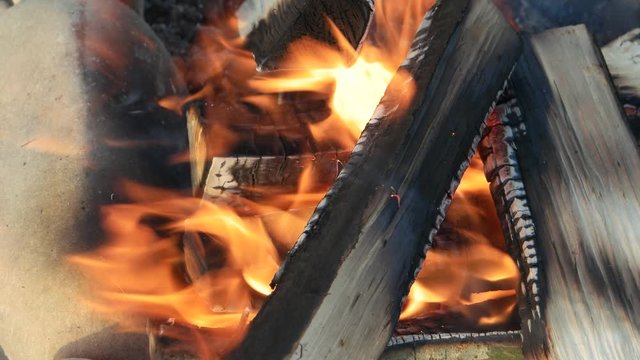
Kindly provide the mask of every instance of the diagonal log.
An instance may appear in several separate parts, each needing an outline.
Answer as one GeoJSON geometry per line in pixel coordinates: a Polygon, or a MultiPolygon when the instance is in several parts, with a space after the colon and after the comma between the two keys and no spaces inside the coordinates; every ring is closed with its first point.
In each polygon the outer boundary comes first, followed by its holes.
{"type": "Polygon", "coordinates": [[[477,145],[486,113],[503,85],[520,52],[519,39],[489,0],[452,0],[440,2],[423,21],[409,54],[355,148],[347,165],[321,203],[274,281],[276,288],[254,320],[244,341],[230,357],[236,359],[319,358],[332,359],[371,359],[380,355],[391,335],[400,312],[401,300],[408,290],[439,225],[458,181],[477,145]],[[408,72],[414,79],[417,93],[404,107],[401,100],[409,84],[402,72],[408,72]]]}
{"type": "Polygon", "coordinates": [[[640,213],[640,191],[636,185],[640,175],[640,155],[629,130],[601,54],[583,25],[545,31],[532,37],[528,42],[515,74],[514,88],[525,119],[526,135],[514,138],[535,226],[539,255],[537,260],[543,272],[540,279],[540,319],[529,325],[542,331],[523,332],[525,354],[532,359],[587,359],[636,358],[640,357],[640,251],[637,245],[640,213]]]}

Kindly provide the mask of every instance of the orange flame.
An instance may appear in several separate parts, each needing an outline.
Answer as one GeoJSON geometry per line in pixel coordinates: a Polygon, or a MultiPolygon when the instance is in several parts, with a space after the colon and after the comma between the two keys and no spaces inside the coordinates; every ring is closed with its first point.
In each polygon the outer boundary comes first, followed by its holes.
{"type": "Polygon", "coordinates": [[[400,319],[405,320],[411,318],[428,316],[430,312],[441,310],[443,306],[453,311],[461,313],[471,319],[476,319],[478,326],[491,325],[506,322],[511,315],[516,303],[515,289],[519,281],[519,272],[511,257],[499,248],[504,243],[486,180],[482,171],[482,164],[477,154],[464,175],[452,201],[445,223],[454,224],[453,235],[455,242],[447,248],[447,240],[441,231],[434,241],[434,248],[429,251],[423,268],[411,289],[400,319]],[[477,306],[484,303],[491,306],[477,306]]]}
{"type": "MultiPolygon", "coordinates": [[[[96,296],[90,301],[94,308],[111,316],[124,313],[200,328],[215,329],[205,341],[199,332],[195,333],[198,355],[214,358],[231,349],[241,340],[247,322],[254,317],[262,301],[271,291],[269,283],[285,253],[292,245],[330,184],[320,184],[312,166],[304,166],[297,191],[289,194],[278,188],[262,187],[243,189],[258,195],[259,202],[237,197],[220,198],[215,203],[128,183],[122,184],[132,204],[114,205],[103,208],[103,223],[106,239],[104,245],[91,253],[73,256],[69,260],[86,272],[97,286],[96,296]],[[194,281],[185,280],[185,260],[181,249],[182,235],[186,232],[203,234],[207,243],[217,250],[213,267],[194,281]]],[[[262,132],[281,131],[277,120],[285,115],[280,97],[283,92],[316,92],[329,106],[329,111],[307,125],[317,144],[328,142],[341,149],[351,149],[407,52],[421,18],[434,0],[384,1],[375,1],[376,11],[372,30],[358,54],[349,48],[341,34],[335,31],[340,49],[334,49],[306,37],[292,44],[284,63],[293,70],[257,74],[251,54],[240,48],[242,41],[231,29],[237,25],[233,19],[217,27],[203,27],[197,41],[198,46],[184,67],[189,84],[200,84],[200,89],[188,97],[161,99],[160,105],[178,112],[190,101],[205,100],[204,116],[212,121],[208,129],[213,134],[208,145],[210,156],[226,154],[245,139],[238,129],[245,125],[255,126],[255,108],[274,118],[272,125],[260,127],[262,132]],[[354,55],[352,59],[345,59],[344,52],[354,55]]],[[[477,172],[477,159],[464,177],[448,216],[467,221],[466,227],[458,229],[458,236],[468,239],[469,247],[462,255],[435,248],[429,252],[427,263],[411,291],[402,318],[428,313],[432,303],[444,304],[471,316],[470,307],[493,299],[512,298],[518,275],[513,262],[488,240],[496,237],[484,228],[499,229],[497,220],[490,224],[484,221],[494,208],[474,205],[473,198],[488,196],[487,185],[477,172]],[[469,286],[477,281],[497,285],[486,288],[469,286]]],[[[513,306],[512,300],[509,307],[479,318],[479,324],[490,324],[507,318],[513,306]]],[[[140,324],[132,321],[127,326],[139,328],[140,324]]]]}

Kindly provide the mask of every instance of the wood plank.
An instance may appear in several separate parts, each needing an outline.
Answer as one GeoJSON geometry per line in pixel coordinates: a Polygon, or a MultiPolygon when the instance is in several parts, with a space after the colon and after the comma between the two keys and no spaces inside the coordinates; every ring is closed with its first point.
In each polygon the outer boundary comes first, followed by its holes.
{"type": "Polygon", "coordinates": [[[246,45],[253,52],[259,69],[263,70],[275,68],[288,47],[292,42],[305,36],[311,37],[325,43],[335,45],[336,40],[327,19],[334,23],[354,49],[357,49],[369,25],[373,11],[373,0],[368,0],[245,0],[235,12],[240,24],[239,32],[241,36],[246,37],[246,45]]]}
{"type": "Polygon", "coordinates": [[[640,213],[640,190],[637,185],[640,174],[640,155],[629,130],[601,54],[583,25],[545,31],[530,38],[516,72],[514,88],[525,118],[526,136],[516,139],[522,174],[536,228],[540,257],[541,310],[542,334],[523,332],[526,358],[589,359],[640,358],[640,298],[640,249],[637,245],[640,213]]]}
{"type": "Polygon", "coordinates": [[[252,323],[244,341],[230,357],[236,359],[323,358],[328,359],[369,359],[378,357],[385,348],[399,315],[402,297],[406,294],[433,236],[441,222],[455,187],[477,145],[484,118],[520,53],[518,37],[489,0],[453,0],[441,2],[423,21],[407,59],[401,68],[414,78],[417,92],[406,109],[400,106],[408,84],[402,74],[396,77],[355,148],[347,165],[321,203],[274,281],[277,286],[252,323]]]}

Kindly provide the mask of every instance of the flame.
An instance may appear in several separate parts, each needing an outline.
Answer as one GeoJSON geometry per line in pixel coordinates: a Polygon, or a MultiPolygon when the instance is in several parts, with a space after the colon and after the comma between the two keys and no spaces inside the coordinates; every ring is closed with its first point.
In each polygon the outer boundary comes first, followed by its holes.
{"type": "Polygon", "coordinates": [[[489,191],[489,187],[482,171],[482,163],[476,154],[464,175],[454,196],[442,230],[436,235],[433,248],[429,251],[424,265],[409,293],[406,303],[399,319],[404,320],[419,317],[424,317],[445,307],[451,311],[461,313],[469,319],[476,319],[476,325],[480,327],[507,322],[516,304],[516,287],[519,282],[519,272],[511,257],[498,246],[504,243],[489,191]],[[448,235],[447,224],[454,224],[453,233],[448,235]]]}
{"type": "MultiPolygon", "coordinates": [[[[297,190],[293,192],[277,187],[257,187],[241,189],[254,195],[252,199],[229,195],[210,201],[185,196],[124,181],[121,187],[131,203],[103,207],[102,213],[105,242],[93,252],[71,256],[69,261],[81,268],[95,284],[96,294],[89,301],[94,308],[112,318],[122,314],[133,314],[125,326],[141,330],[140,317],[162,320],[164,334],[195,343],[192,351],[205,358],[216,358],[233,348],[242,338],[247,324],[255,315],[264,299],[271,291],[269,283],[286,252],[293,244],[330,184],[319,183],[317,170],[310,164],[303,164],[297,190]],[[216,251],[206,272],[194,280],[186,280],[185,256],[181,250],[184,233],[200,234],[205,245],[216,251]],[[195,331],[184,337],[175,326],[176,322],[195,331]]],[[[370,34],[357,54],[334,27],[338,50],[305,37],[292,44],[284,60],[287,69],[257,74],[251,54],[241,48],[243,40],[233,32],[238,23],[234,18],[201,29],[195,48],[182,66],[187,81],[195,90],[191,96],[160,99],[159,105],[180,113],[187,103],[198,100],[203,102],[203,114],[209,135],[208,156],[227,155],[247,140],[243,127],[259,130],[259,135],[279,137],[289,129],[283,124],[288,116],[308,116],[307,129],[318,147],[331,143],[330,149],[351,149],[394,76],[404,77],[403,86],[412,87],[408,74],[393,75],[405,56],[421,19],[434,0],[410,0],[403,2],[383,0],[375,2],[375,17],[370,34]],[[302,105],[294,98],[290,107],[284,94],[303,94],[309,97],[302,105]],[[265,116],[271,119],[269,124],[260,123],[265,116]]],[[[484,202],[481,207],[473,201],[479,196],[486,200],[489,191],[475,159],[463,178],[448,216],[449,222],[466,222],[456,232],[469,246],[456,252],[435,246],[409,295],[402,319],[428,313],[433,304],[444,305],[474,318],[482,325],[503,321],[511,313],[517,274],[513,261],[488,240],[500,237],[497,221],[485,221],[494,208],[484,202]],[[510,299],[509,306],[478,316],[470,309],[487,301],[510,299]]]]}

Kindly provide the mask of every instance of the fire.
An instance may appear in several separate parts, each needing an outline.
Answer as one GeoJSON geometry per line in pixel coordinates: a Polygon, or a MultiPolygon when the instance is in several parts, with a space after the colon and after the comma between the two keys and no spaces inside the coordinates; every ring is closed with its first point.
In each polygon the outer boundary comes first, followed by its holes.
{"type": "Polygon", "coordinates": [[[450,311],[460,313],[471,319],[476,319],[479,327],[502,323],[509,319],[516,304],[515,289],[519,281],[519,272],[511,257],[499,248],[502,237],[499,223],[493,206],[489,188],[482,171],[482,164],[478,156],[475,156],[469,168],[464,174],[459,187],[455,194],[442,230],[435,238],[433,248],[429,251],[424,265],[409,293],[405,307],[401,315],[401,320],[419,317],[428,317],[430,313],[442,311],[443,307],[450,311]]]}
{"type": "MultiPolygon", "coordinates": [[[[103,210],[104,245],[89,253],[72,256],[69,260],[81,268],[95,284],[97,294],[89,300],[93,307],[113,318],[123,314],[133,314],[123,326],[142,330],[140,319],[149,318],[190,328],[197,354],[213,359],[230,350],[241,340],[247,323],[255,316],[263,300],[271,291],[269,284],[281,261],[304,227],[314,208],[330,185],[319,183],[313,166],[303,166],[297,191],[291,193],[277,187],[243,188],[252,198],[228,195],[209,201],[123,182],[123,189],[131,203],[107,206],[103,210]],[[213,263],[202,276],[188,281],[182,244],[184,233],[201,235],[208,247],[216,250],[213,263]]],[[[278,120],[289,112],[283,104],[283,93],[312,93],[328,106],[328,112],[312,108],[308,130],[318,144],[330,143],[336,148],[351,149],[369,119],[408,50],[419,21],[434,0],[410,0],[406,3],[388,0],[375,2],[376,10],[372,30],[358,53],[351,49],[339,32],[334,30],[340,49],[334,49],[310,39],[302,39],[292,44],[284,61],[288,69],[258,74],[251,54],[241,48],[242,41],[233,30],[238,24],[233,20],[202,28],[196,49],[182,66],[186,79],[196,90],[189,97],[161,99],[159,105],[179,112],[190,102],[201,99],[213,143],[207,144],[209,156],[229,155],[245,138],[238,128],[255,125],[256,111],[272,116],[274,124],[261,130],[266,133],[279,128],[278,120]]],[[[480,325],[504,321],[514,306],[514,289],[518,279],[514,263],[488,239],[499,238],[497,221],[485,221],[494,210],[485,203],[480,206],[474,199],[488,197],[488,186],[479,172],[477,158],[464,177],[448,216],[466,223],[456,231],[469,246],[454,252],[435,246],[410,293],[402,318],[426,315],[434,304],[444,305],[473,317],[471,307],[497,299],[509,299],[507,306],[479,318],[480,325]]]]}

